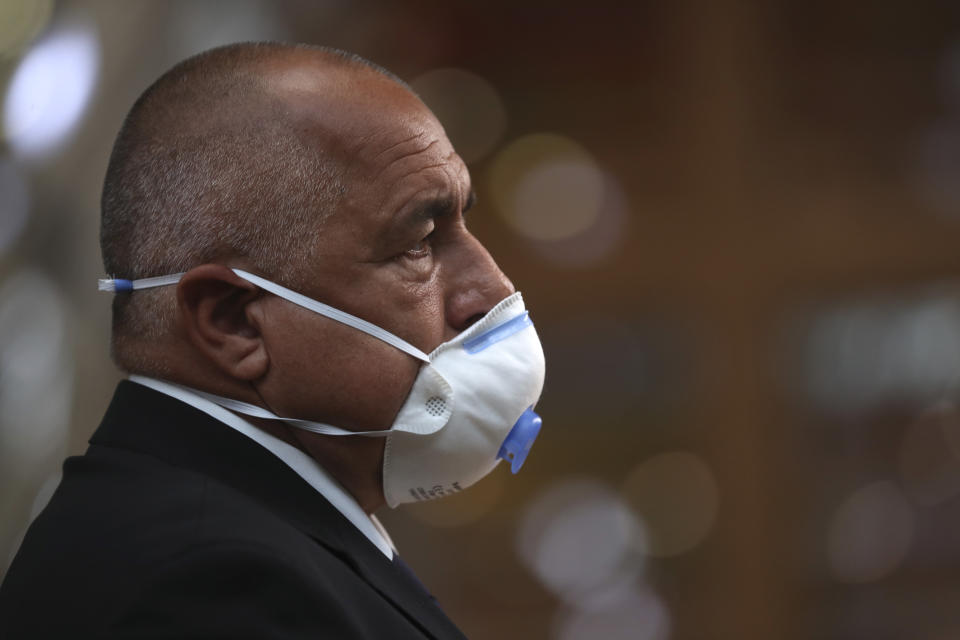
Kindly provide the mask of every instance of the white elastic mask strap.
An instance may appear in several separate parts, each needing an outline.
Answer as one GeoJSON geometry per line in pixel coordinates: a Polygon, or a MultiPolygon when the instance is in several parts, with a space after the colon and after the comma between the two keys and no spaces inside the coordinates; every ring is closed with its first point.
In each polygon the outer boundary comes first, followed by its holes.
{"type": "Polygon", "coordinates": [[[300,306],[319,314],[357,329],[393,346],[424,362],[430,363],[429,356],[412,345],[391,333],[369,322],[345,312],[307,297],[263,278],[239,269],[232,269],[235,274],[261,288],[300,306]]]}
{"type": "MultiPolygon", "coordinates": [[[[231,269],[235,274],[265,290],[311,311],[352,327],[376,338],[428,364],[431,360],[427,354],[395,335],[365,320],[305,296],[261,277],[239,269],[231,269]]],[[[176,284],[184,273],[168,275],[134,280],[118,279],[99,279],[98,286],[99,291],[126,292],[142,289],[176,284]]]]}
{"type": "MultiPolygon", "coordinates": [[[[281,420],[292,425],[315,433],[327,435],[358,435],[372,437],[380,437],[388,435],[391,430],[361,431],[350,431],[332,425],[306,420],[294,419],[281,417],[270,411],[258,406],[192,388],[183,387],[172,383],[167,383],[181,388],[232,411],[253,417],[276,420],[281,420]]],[[[132,380],[136,381],[136,376],[129,376],[132,380]]]]}

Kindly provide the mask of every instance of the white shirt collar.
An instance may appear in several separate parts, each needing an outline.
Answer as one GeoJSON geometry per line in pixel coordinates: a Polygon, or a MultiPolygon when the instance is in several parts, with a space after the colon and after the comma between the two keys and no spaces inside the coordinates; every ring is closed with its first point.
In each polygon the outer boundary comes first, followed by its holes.
{"type": "Polygon", "coordinates": [[[194,393],[187,387],[139,375],[128,375],[129,380],[165,394],[196,408],[250,438],[275,455],[323,496],[389,559],[393,558],[396,548],[383,526],[375,516],[366,514],[351,495],[312,458],[302,451],[253,425],[237,415],[194,393]]]}

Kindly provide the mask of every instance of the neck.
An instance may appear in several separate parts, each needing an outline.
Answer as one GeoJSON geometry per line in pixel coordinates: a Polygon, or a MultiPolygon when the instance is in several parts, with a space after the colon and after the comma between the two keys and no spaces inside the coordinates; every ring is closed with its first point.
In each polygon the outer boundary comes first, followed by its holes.
{"type": "Polygon", "coordinates": [[[364,512],[371,514],[386,503],[382,488],[382,469],[385,439],[381,437],[343,436],[329,436],[312,433],[275,420],[259,419],[243,416],[247,420],[268,433],[303,451],[319,464],[352,495],[364,512]]]}
{"type": "MultiPolygon", "coordinates": [[[[382,487],[382,469],[385,441],[384,437],[342,436],[324,436],[293,427],[279,420],[261,419],[243,415],[243,419],[264,431],[299,449],[311,457],[349,493],[366,513],[371,514],[386,503],[382,487]]],[[[225,381],[217,375],[217,370],[175,368],[166,375],[158,375],[153,371],[142,374],[157,377],[200,390],[262,406],[264,402],[260,396],[249,384],[225,381]]]]}

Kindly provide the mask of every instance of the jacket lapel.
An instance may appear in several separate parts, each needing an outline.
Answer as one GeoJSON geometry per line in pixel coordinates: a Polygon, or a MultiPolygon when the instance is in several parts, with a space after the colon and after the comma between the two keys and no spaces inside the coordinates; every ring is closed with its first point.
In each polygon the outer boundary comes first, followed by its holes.
{"type": "Polygon", "coordinates": [[[216,479],[247,495],[267,509],[293,524],[336,555],[427,634],[437,638],[464,638],[462,634],[435,603],[416,578],[396,566],[320,494],[282,461],[257,443],[199,410],[166,395],[130,381],[121,381],[102,423],[90,440],[90,444],[123,448],[155,456],[175,466],[187,468],[216,479]]]}
{"type": "MultiPolygon", "coordinates": [[[[386,558],[383,554],[365,539],[361,541],[354,537],[345,540],[340,558],[350,566],[386,599],[403,612],[428,635],[438,638],[464,638],[463,634],[447,617],[417,578],[386,558]]],[[[335,554],[339,550],[331,549],[335,554]]]]}

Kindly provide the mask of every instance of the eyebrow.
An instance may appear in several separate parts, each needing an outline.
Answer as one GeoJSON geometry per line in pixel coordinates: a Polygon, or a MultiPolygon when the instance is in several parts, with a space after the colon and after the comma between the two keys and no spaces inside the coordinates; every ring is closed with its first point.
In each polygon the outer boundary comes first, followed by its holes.
{"type": "MultiPolygon", "coordinates": [[[[448,215],[456,210],[455,199],[449,195],[446,195],[437,197],[426,199],[416,204],[409,214],[405,216],[404,225],[413,225],[418,223],[432,220],[443,216],[448,215]]],[[[471,188],[466,201],[461,210],[461,214],[465,214],[475,205],[477,198],[475,191],[471,188]]]]}

